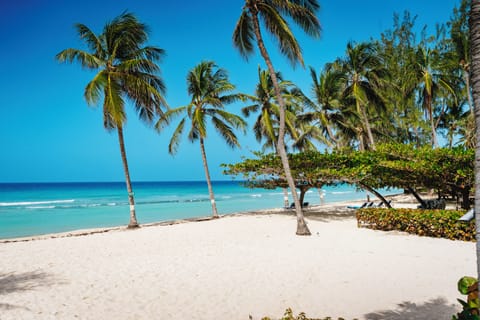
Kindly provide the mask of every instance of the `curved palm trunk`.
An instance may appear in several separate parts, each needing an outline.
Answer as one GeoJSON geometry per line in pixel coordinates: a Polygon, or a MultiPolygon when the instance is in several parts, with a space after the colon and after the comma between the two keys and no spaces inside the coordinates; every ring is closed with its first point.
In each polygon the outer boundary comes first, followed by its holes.
{"type": "Polygon", "coordinates": [[[372,150],[376,150],[375,143],[371,129],[371,125],[370,125],[366,111],[364,107],[360,107],[361,112],[362,116],[364,118],[365,128],[366,132],[367,130],[367,134],[370,144],[372,150]]]}
{"type": "Polygon", "coordinates": [[[210,201],[212,206],[212,212],[213,218],[219,218],[216,205],[212,186],[209,171],[208,166],[205,149],[203,137],[199,139],[200,143],[200,146],[202,158],[204,166],[205,172],[208,188],[210,201]]]}
{"type": "MultiPolygon", "coordinates": [[[[471,51],[472,62],[471,63],[471,77],[472,93],[474,105],[474,109],[476,128],[476,141],[477,141],[475,149],[475,207],[476,233],[476,244],[477,266],[477,279],[480,279],[480,142],[480,72],[480,1],[472,1],[469,24],[470,29],[471,51]]],[[[480,281],[479,283],[479,290],[480,288],[480,281]]]]}
{"type": "Polygon", "coordinates": [[[123,135],[123,128],[119,127],[117,129],[119,141],[120,149],[124,172],[126,180],[126,184],[128,195],[130,210],[130,221],[127,228],[135,228],[139,227],[136,217],[134,197],[134,194],[132,189],[128,166],[123,135]]]}
{"type": "Polygon", "coordinates": [[[311,235],[305,221],[302,209],[291,173],[285,146],[284,138],[285,134],[285,103],[283,99],[273,65],[267,51],[262,38],[260,30],[257,12],[252,7],[252,19],[254,27],[254,32],[256,36],[259,49],[266,63],[274,86],[275,92],[279,105],[279,132],[277,146],[277,152],[280,156],[287,182],[291,191],[295,206],[297,221],[297,228],[296,235],[311,235]]]}
{"type": "Polygon", "coordinates": [[[431,126],[432,134],[432,145],[434,148],[438,147],[438,143],[437,138],[435,124],[433,115],[432,104],[432,98],[429,94],[426,98],[427,98],[427,106],[428,114],[431,126]]]}

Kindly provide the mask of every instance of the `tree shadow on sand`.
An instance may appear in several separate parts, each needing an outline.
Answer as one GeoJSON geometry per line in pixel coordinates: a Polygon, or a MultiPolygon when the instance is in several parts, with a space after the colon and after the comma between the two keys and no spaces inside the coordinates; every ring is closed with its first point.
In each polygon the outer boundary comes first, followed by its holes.
{"type": "Polygon", "coordinates": [[[350,211],[341,212],[335,211],[309,211],[305,210],[304,212],[304,216],[309,219],[312,220],[324,222],[340,221],[347,220],[355,219],[355,213],[350,211]]]}
{"type": "MultiPolygon", "coordinates": [[[[56,283],[52,275],[44,272],[32,271],[34,272],[26,272],[18,274],[13,272],[4,274],[0,274],[0,296],[9,294],[15,292],[32,290],[38,287],[49,286],[56,283]]],[[[22,308],[27,310],[28,308],[0,302],[0,310],[6,310],[22,308]]]]}
{"type": "Polygon", "coordinates": [[[429,320],[433,319],[440,320],[449,320],[460,310],[456,305],[450,304],[443,298],[438,298],[426,302],[422,304],[418,304],[410,302],[404,302],[398,305],[398,307],[393,310],[385,310],[369,313],[364,316],[366,320],[403,320],[407,319],[412,320],[429,320]]]}

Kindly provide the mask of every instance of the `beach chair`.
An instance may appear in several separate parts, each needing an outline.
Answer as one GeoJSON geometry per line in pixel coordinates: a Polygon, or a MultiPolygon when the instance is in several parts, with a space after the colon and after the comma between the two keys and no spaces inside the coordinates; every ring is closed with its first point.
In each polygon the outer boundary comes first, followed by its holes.
{"type": "Polygon", "coordinates": [[[359,209],[367,207],[371,207],[369,206],[373,205],[373,202],[366,202],[359,206],[357,204],[356,206],[354,205],[347,206],[347,208],[352,209],[359,209]]]}
{"type": "MultiPolygon", "coordinates": [[[[309,202],[303,202],[302,207],[303,208],[305,208],[309,206],[309,202]]],[[[292,202],[289,208],[290,209],[295,209],[295,204],[296,203],[292,202]]]]}

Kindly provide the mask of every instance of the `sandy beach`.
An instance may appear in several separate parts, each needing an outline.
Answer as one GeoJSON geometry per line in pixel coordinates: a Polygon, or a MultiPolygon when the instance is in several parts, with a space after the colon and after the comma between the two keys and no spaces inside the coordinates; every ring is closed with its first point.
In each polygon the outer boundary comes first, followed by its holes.
{"type": "Polygon", "coordinates": [[[0,319],[250,319],[260,319],[264,316],[279,318],[289,306],[297,313],[304,311],[310,317],[338,317],[366,319],[449,319],[458,310],[456,282],[463,275],[475,275],[475,252],[474,243],[414,236],[396,232],[383,232],[357,228],[352,212],[337,205],[337,212],[326,206],[323,210],[310,210],[306,218],[313,236],[301,237],[295,235],[295,217],[291,214],[253,214],[229,216],[214,220],[144,227],[136,230],[113,229],[108,232],[72,237],[49,238],[29,241],[0,243],[0,319]]]}

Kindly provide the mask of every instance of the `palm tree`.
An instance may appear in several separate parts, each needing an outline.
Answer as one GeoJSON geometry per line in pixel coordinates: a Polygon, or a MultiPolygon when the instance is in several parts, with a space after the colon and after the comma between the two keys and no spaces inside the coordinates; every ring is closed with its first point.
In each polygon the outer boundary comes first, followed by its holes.
{"type": "MultiPolygon", "coordinates": [[[[259,82],[256,86],[255,95],[247,97],[254,103],[242,108],[242,112],[245,117],[249,117],[253,113],[259,112],[253,127],[255,138],[260,144],[264,139],[263,150],[272,149],[277,151],[276,141],[278,140],[279,106],[275,98],[275,90],[273,86],[273,82],[268,71],[261,70],[259,66],[258,71],[259,82]]],[[[295,122],[296,115],[295,112],[298,105],[294,100],[298,100],[293,90],[294,86],[292,82],[283,79],[281,73],[277,71],[276,75],[284,100],[288,105],[285,111],[285,120],[286,130],[294,142],[298,137],[295,122]]],[[[284,206],[289,207],[288,190],[284,187],[284,206]]]]}
{"type": "Polygon", "coordinates": [[[351,105],[361,120],[361,129],[366,133],[369,147],[375,150],[375,141],[373,136],[369,113],[378,114],[385,110],[385,105],[383,100],[379,93],[382,86],[382,80],[386,75],[382,60],[376,53],[375,48],[372,43],[366,43],[354,44],[350,41],[347,45],[346,55],[345,58],[337,60],[333,67],[337,67],[343,74],[345,80],[345,84],[342,94],[342,100],[351,102],[346,105],[351,105]]]}
{"type": "MultiPolygon", "coordinates": [[[[471,50],[470,83],[472,87],[472,96],[473,100],[476,125],[476,140],[480,142],[480,1],[472,1],[471,5],[469,22],[470,30],[471,50]]],[[[480,162],[477,160],[480,159],[480,144],[477,142],[475,150],[475,157],[477,161],[475,161],[475,209],[476,231],[476,244],[477,266],[477,279],[480,279],[480,178],[480,162]]],[[[480,281],[479,283],[479,290],[480,288],[480,281]]]]}
{"type": "Polygon", "coordinates": [[[159,120],[155,126],[159,132],[170,122],[172,118],[183,113],[185,115],[181,120],[175,130],[169,144],[169,153],[174,154],[177,152],[181,137],[184,131],[187,120],[191,122],[188,134],[188,138],[192,143],[198,140],[200,145],[200,149],[206,177],[212,209],[213,218],[219,218],[212,186],[205,149],[205,140],[207,136],[207,118],[210,118],[213,125],[216,130],[230,147],[239,147],[239,142],[232,128],[241,129],[244,133],[247,123],[240,117],[224,110],[224,105],[229,104],[243,98],[242,94],[230,94],[236,87],[229,82],[228,76],[225,70],[218,67],[214,62],[208,61],[204,61],[197,65],[188,73],[187,78],[188,93],[191,95],[191,101],[188,105],[167,111],[159,120]]]}
{"type": "Polygon", "coordinates": [[[56,55],[56,59],[61,62],[70,62],[77,61],[85,68],[98,72],[85,88],[84,96],[88,104],[95,106],[103,99],[103,118],[105,130],[117,130],[130,207],[130,217],[129,228],[139,227],[136,217],[134,197],[130,177],[124,142],[123,131],[126,120],[125,104],[127,99],[133,102],[135,110],[142,121],[146,123],[152,123],[155,117],[162,113],[161,107],[167,105],[164,99],[165,87],[163,81],[157,74],[159,67],[157,63],[164,54],[164,50],[151,46],[144,46],[148,38],[148,30],[147,26],[139,22],[133,14],[125,12],[105,25],[102,32],[97,35],[84,24],[75,24],[78,34],[88,47],[88,51],[70,48],[62,51],[56,55]]]}
{"type": "Polygon", "coordinates": [[[418,46],[416,54],[416,60],[415,65],[417,86],[419,90],[423,108],[430,123],[432,134],[432,146],[438,147],[438,142],[436,132],[436,128],[434,116],[434,103],[439,91],[444,90],[453,94],[454,96],[454,91],[449,83],[447,75],[443,74],[441,71],[441,67],[442,60],[437,50],[428,48],[423,44],[418,46]]]}
{"type": "Polygon", "coordinates": [[[285,55],[294,66],[298,61],[303,67],[303,59],[300,47],[284,17],[290,18],[310,36],[318,37],[320,33],[320,25],[315,13],[320,8],[317,0],[246,0],[241,15],[234,30],[233,39],[234,44],[244,58],[246,58],[254,53],[254,39],[267,66],[275,89],[275,93],[279,106],[279,128],[277,146],[277,151],[281,159],[287,181],[294,200],[297,218],[297,235],[310,235],[310,231],[306,225],[292,176],[285,147],[285,105],[272,62],[264,43],[260,27],[260,21],[262,20],[268,32],[272,34],[278,42],[281,53],[285,55]]]}
{"type": "Polygon", "coordinates": [[[322,135],[326,138],[322,140],[329,146],[339,147],[339,141],[334,129],[336,123],[333,121],[336,119],[335,114],[339,112],[341,107],[340,94],[342,89],[343,77],[342,73],[331,68],[327,68],[318,75],[316,71],[310,66],[310,75],[312,79],[311,92],[313,98],[311,99],[305,97],[304,101],[313,111],[311,114],[311,118],[317,122],[317,126],[322,129],[322,135]]]}

